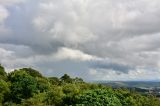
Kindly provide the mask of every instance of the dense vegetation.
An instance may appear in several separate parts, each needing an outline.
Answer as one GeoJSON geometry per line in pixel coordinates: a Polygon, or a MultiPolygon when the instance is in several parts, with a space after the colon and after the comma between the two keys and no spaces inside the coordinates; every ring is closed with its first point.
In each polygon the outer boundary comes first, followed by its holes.
{"type": "Polygon", "coordinates": [[[160,100],[153,96],[143,96],[133,91],[129,91],[124,89],[113,89],[110,87],[104,86],[97,84],[92,84],[84,82],[81,78],[72,78],[66,74],[60,78],[54,77],[50,77],[48,78],[43,76],[42,74],[35,70],[31,68],[25,68],[17,70],[14,71],[10,73],[6,73],[3,67],[0,64],[0,106],[160,106],[160,100]]]}

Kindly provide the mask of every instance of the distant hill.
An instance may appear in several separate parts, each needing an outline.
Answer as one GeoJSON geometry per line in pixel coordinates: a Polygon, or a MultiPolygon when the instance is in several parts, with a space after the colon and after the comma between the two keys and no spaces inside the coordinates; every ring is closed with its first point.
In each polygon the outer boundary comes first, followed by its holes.
{"type": "Polygon", "coordinates": [[[95,83],[99,83],[103,85],[108,85],[114,87],[144,87],[148,88],[153,87],[160,87],[160,82],[152,81],[98,81],[95,83]]]}

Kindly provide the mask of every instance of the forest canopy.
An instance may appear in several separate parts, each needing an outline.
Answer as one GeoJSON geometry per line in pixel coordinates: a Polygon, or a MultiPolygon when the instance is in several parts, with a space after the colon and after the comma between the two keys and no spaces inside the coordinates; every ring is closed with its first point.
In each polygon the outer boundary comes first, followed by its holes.
{"type": "Polygon", "coordinates": [[[160,106],[160,100],[155,97],[151,95],[144,96],[134,91],[130,91],[125,89],[113,89],[112,87],[108,86],[104,86],[100,84],[95,84],[84,82],[82,78],[71,78],[69,75],[65,74],[61,77],[59,78],[54,76],[52,77],[46,77],[44,76],[36,70],[31,68],[25,68],[19,69],[9,73],[6,73],[4,68],[1,64],[0,67],[0,106],[160,106]]]}

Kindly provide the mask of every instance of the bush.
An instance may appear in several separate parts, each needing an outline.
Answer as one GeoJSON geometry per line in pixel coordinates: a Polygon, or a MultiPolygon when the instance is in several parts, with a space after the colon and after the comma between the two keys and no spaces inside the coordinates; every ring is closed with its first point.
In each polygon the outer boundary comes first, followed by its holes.
{"type": "Polygon", "coordinates": [[[22,100],[22,106],[45,106],[45,99],[46,93],[39,93],[37,94],[33,94],[35,95],[31,98],[22,100]]]}
{"type": "Polygon", "coordinates": [[[53,89],[49,90],[51,91],[46,92],[46,96],[45,99],[46,97],[45,101],[47,105],[56,106],[64,106],[62,105],[63,103],[63,99],[65,95],[64,94],[61,87],[55,86],[54,85],[53,89]]]}
{"type": "Polygon", "coordinates": [[[9,87],[9,83],[8,83],[5,81],[0,79],[0,105],[1,105],[5,102],[5,98],[6,100],[9,95],[10,91],[9,87]]]}
{"type": "Polygon", "coordinates": [[[119,102],[121,101],[119,100],[111,89],[97,89],[95,90],[90,90],[86,91],[78,96],[75,97],[75,105],[80,106],[121,106],[123,105],[119,102]]]}

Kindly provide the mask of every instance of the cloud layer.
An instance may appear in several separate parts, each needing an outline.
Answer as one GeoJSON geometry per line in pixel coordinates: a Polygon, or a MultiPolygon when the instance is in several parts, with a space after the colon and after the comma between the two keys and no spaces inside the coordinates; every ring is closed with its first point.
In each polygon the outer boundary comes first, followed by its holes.
{"type": "Polygon", "coordinates": [[[0,7],[0,62],[6,66],[8,71],[9,71],[15,68],[28,67],[33,67],[38,69],[46,75],[55,75],[59,76],[65,73],[69,73],[73,76],[79,76],[88,80],[160,80],[160,41],[160,6],[160,1],[156,0],[152,1],[148,0],[118,0],[100,0],[102,1],[94,0],[40,0],[36,1],[30,0],[0,0],[0,7]]]}

